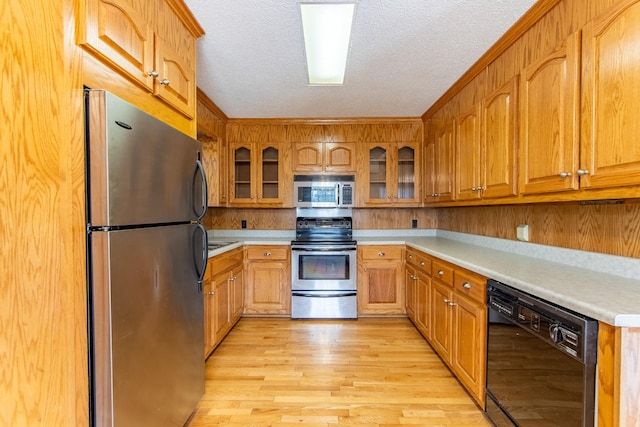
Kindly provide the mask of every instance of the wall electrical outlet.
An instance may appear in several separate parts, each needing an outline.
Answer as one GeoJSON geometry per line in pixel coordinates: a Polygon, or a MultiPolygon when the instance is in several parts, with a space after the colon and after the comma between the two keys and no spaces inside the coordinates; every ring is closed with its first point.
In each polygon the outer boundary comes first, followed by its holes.
{"type": "Polygon", "coordinates": [[[524,224],[521,224],[517,226],[517,238],[518,240],[528,242],[529,240],[529,230],[528,225],[524,224]]]}
{"type": "Polygon", "coordinates": [[[418,227],[418,220],[416,219],[412,219],[411,222],[411,228],[415,229],[416,228],[418,227]]]}
{"type": "Polygon", "coordinates": [[[241,227],[242,229],[246,229],[247,227],[247,221],[245,220],[241,220],[241,227]]]}

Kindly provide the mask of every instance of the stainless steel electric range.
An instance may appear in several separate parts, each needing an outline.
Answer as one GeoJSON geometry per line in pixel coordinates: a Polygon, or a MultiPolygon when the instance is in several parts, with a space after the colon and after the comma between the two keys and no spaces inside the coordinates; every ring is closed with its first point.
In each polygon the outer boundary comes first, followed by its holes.
{"type": "Polygon", "coordinates": [[[292,241],[292,319],[357,319],[357,268],[356,255],[357,243],[353,239],[351,209],[337,208],[339,209],[297,208],[296,239],[292,241]]]}

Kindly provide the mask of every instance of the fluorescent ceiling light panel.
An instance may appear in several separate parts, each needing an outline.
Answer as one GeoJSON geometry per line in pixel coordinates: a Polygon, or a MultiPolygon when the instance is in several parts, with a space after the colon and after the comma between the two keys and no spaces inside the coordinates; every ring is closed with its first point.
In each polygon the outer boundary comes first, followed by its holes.
{"type": "Polygon", "coordinates": [[[351,34],[351,30],[355,8],[355,3],[301,3],[300,7],[303,27],[309,83],[313,85],[343,85],[351,34]]]}

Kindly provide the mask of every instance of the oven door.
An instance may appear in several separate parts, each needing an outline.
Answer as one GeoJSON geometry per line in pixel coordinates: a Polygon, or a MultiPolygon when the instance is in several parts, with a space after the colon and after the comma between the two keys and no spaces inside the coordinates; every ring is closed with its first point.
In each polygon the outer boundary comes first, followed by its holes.
{"type": "Polygon", "coordinates": [[[356,249],[352,247],[345,249],[337,249],[333,247],[324,249],[320,246],[312,246],[304,248],[296,247],[292,248],[292,291],[355,291],[357,287],[356,274],[357,269],[356,258],[356,249]]]}

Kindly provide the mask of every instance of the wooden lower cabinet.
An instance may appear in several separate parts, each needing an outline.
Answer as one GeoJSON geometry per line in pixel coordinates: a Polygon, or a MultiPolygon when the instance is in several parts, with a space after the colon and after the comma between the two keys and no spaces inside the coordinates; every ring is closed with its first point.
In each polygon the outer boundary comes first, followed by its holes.
{"type": "Polygon", "coordinates": [[[453,295],[452,289],[435,279],[432,285],[431,322],[433,327],[431,343],[434,348],[445,361],[449,362],[451,358],[452,332],[453,332],[453,313],[450,305],[453,295]]]}
{"type": "Polygon", "coordinates": [[[409,314],[413,316],[411,320],[480,406],[484,408],[485,400],[486,332],[487,312],[485,303],[486,285],[486,278],[479,275],[425,254],[412,248],[408,248],[406,254],[407,265],[406,270],[406,284],[412,299],[406,304],[413,304],[413,310],[409,314]]]}
{"type": "Polygon", "coordinates": [[[215,348],[225,337],[242,315],[244,302],[243,297],[244,293],[243,272],[243,248],[236,248],[220,255],[210,258],[203,282],[204,306],[204,323],[205,340],[204,357],[208,357],[215,348]]]}
{"type": "Polygon", "coordinates": [[[453,332],[451,362],[452,367],[458,378],[477,401],[483,406],[485,387],[486,323],[486,307],[461,295],[455,295],[453,310],[453,319],[452,328],[453,332]]]}
{"type": "Polygon", "coordinates": [[[405,313],[405,299],[403,281],[403,247],[398,245],[360,245],[358,249],[358,315],[388,315],[405,313]]]}
{"type": "Polygon", "coordinates": [[[276,246],[260,245],[258,246],[248,246],[247,251],[247,263],[246,267],[247,275],[246,279],[247,283],[244,314],[257,315],[291,315],[291,287],[290,250],[288,246],[276,246]]]}

